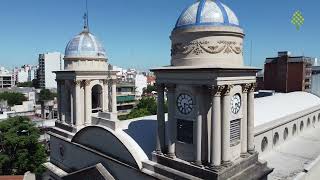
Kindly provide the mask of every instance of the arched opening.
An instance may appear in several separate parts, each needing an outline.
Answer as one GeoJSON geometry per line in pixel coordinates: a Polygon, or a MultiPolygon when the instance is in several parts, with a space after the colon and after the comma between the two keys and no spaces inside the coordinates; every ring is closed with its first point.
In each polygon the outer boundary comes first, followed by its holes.
{"type": "Polygon", "coordinates": [[[307,123],[307,127],[310,127],[310,118],[308,118],[307,123]]]}
{"type": "Polygon", "coordinates": [[[273,144],[274,146],[277,145],[277,144],[279,140],[279,135],[277,131],[274,135],[273,140],[273,144]]]}
{"type": "Polygon", "coordinates": [[[316,122],[316,117],[314,115],[313,117],[313,121],[312,122],[314,126],[316,122]]]}
{"type": "Polygon", "coordinates": [[[300,127],[300,131],[303,131],[304,126],[304,122],[302,121],[301,120],[300,127]]]}
{"type": "Polygon", "coordinates": [[[94,113],[101,112],[102,110],[103,104],[102,106],[103,99],[102,101],[103,97],[102,89],[101,85],[96,85],[92,87],[92,112],[94,113]]]}
{"type": "Polygon", "coordinates": [[[283,139],[286,140],[288,136],[289,132],[288,133],[288,128],[285,128],[283,136],[283,139]]]}
{"type": "Polygon", "coordinates": [[[297,127],[295,123],[293,126],[292,133],[292,135],[295,135],[296,133],[297,127]]]}
{"type": "Polygon", "coordinates": [[[266,149],[268,145],[268,141],[267,137],[265,137],[262,139],[261,146],[261,150],[263,153],[266,149]]]}
{"type": "Polygon", "coordinates": [[[318,122],[320,122],[320,112],[318,115],[318,122]]]}

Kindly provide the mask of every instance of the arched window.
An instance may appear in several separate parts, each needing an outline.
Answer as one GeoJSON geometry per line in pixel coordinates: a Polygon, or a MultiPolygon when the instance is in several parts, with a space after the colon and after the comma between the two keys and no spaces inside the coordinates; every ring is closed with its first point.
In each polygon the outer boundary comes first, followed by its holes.
{"type": "Polygon", "coordinates": [[[310,118],[308,118],[307,123],[307,127],[310,127],[310,118]]]}
{"type": "Polygon", "coordinates": [[[273,145],[277,145],[278,141],[279,141],[279,136],[278,132],[276,132],[273,137],[273,145]]]}
{"type": "Polygon", "coordinates": [[[300,123],[300,131],[303,131],[304,126],[304,122],[302,120],[300,123]]]}
{"type": "Polygon", "coordinates": [[[264,152],[267,148],[268,144],[268,140],[267,137],[265,137],[262,139],[261,146],[261,151],[264,152]]]}
{"type": "Polygon", "coordinates": [[[320,112],[318,115],[318,122],[320,122],[320,112]]]}
{"type": "Polygon", "coordinates": [[[295,135],[296,133],[297,127],[295,123],[293,126],[292,133],[292,135],[295,135]]]}
{"type": "Polygon", "coordinates": [[[316,119],[315,115],[314,117],[313,115],[313,122],[312,120],[313,125],[315,125],[316,119]]]}
{"type": "Polygon", "coordinates": [[[288,133],[288,128],[285,128],[283,136],[283,139],[286,140],[288,136],[289,132],[288,133]]]}

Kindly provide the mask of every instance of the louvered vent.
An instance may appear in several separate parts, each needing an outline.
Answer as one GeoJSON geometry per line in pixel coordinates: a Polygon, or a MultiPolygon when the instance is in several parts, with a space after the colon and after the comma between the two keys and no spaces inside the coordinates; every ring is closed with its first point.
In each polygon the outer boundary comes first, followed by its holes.
{"type": "Polygon", "coordinates": [[[240,142],[240,137],[241,123],[240,119],[236,119],[238,120],[234,120],[229,123],[231,123],[230,126],[230,145],[233,146],[238,145],[240,142]]]}

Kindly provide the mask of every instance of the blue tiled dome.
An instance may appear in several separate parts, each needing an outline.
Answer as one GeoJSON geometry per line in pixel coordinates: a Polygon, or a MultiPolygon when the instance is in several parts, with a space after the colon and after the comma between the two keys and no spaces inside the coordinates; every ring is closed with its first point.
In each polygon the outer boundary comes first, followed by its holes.
{"type": "Polygon", "coordinates": [[[239,23],[238,19],[235,14],[230,8],[223,4],[218,0],[199,0],[184,10],[177,21],[175,28],[179,28],[193,26],[239,26],[239,23]]]}
{"type": "Polygon", "coordinates": [[[81,32],[81,33],[70,40],[65,50],[65,58],[81,58],[100,59],[106,59],[106,52],[102,45],[97,38],[93,35],[86,29],[81,32]]]}

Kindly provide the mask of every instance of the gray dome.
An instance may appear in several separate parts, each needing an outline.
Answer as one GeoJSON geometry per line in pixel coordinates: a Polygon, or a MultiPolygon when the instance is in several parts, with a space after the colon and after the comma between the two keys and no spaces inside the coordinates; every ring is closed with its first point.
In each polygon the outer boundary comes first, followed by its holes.
{"type": "Polygon", "coordinates": [[[175,28],[180,28],[194,26],[239,26],[239,22],[238,19],[235,14],[230,8],[223,4],[218,0],[198,0],[198,1],[194,3],[190,6],[185,9],[182,13],[177,21],[175,28]]]}
{"type": "Polygon", "coordinates": [[[78,35],[71,39],[65,49],[65,58],[80,58],[99,59],[107,59],[106,54],[106,52],[99,40],[87,30],[86,29],[78,35]]]}

